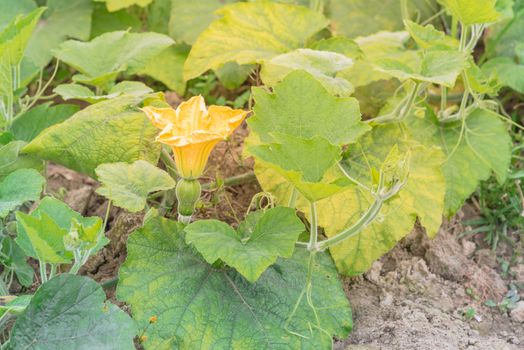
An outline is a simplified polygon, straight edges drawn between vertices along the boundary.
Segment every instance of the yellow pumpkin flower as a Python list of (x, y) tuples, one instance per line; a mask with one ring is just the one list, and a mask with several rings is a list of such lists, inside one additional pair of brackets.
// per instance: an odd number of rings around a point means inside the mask
[(203, 96), (195, 96), (180, 104), (176, 110), (169, 108), (158, 108), (149, 106), (142, 109), (155, 126), (162, 130), (155, 140), (168, 145), (173, 149), (176, 166), (181, 177), (188, 179), (193, 179), (201, 176), (206, 166), (209, 155), (216, 144), (230, 136), (242, 122), (249, 112), (242, 110), (238, 110), (223, 106), (217, 106), (213, 105), (206, 108)]

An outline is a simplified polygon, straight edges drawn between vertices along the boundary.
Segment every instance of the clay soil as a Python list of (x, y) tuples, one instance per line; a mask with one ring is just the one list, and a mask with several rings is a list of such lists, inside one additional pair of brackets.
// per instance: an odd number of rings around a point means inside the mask
[[(520, 285), (520, 295), (524, 300), (524, 263), (522, 259), (522, 242), (515, 236), (519, 256), (510, 270), (503, 273), (498, 258), (508, 259), (516, 251), (501, 244), (497, 252), (491, 252), (479, 236), (469, 236), (461, 241), (457, 237), (468, 228), (460, 224), (465, 216), (474, 216), (475, 212), (467, 207), (454, 219), (444, 224), (436, 238), (432, 240), (426, 238), (422, 228), (417, 228), (362, 276), (342, 279), (354, 312), (354, 329), (348, 340), (335, 342), (335, 349), (368, 350), (444, 350), (448, 349), (509, 350), (524, 349), (524, 324), (510, 316), (510, 310), (485, 306), (487, 299), (500, 304), (510, 292), (509, 285)], [(113, 207), (110, 217), (108, 236), (112, 242), (88, 262), (81, 272), (106, 285), (107, 297), (114, 298), (114, 281), (120, 265), (126, 258), (125, 244), (128, 234), (141, 225), (143, 214), (130, 214)], [(62, 199), (82, 214), (104, 216), (107, 202), (95, 193), (98, 182), (60, 166), (51, 164), (48, 169), (48, 193)], [(243, 217), (253, 195), (260, 191), (258, 184), (253, 182), (237, 186), (206, 190), (197, 216), (201, 218), (215, 217), (233, 224)], [(220, 144), (213, 153), (203, 182), (251, 171), (251, 160), (243, 160), (241, 156), (242, 140), (248, 132), (244, 124), (228, 141)]]

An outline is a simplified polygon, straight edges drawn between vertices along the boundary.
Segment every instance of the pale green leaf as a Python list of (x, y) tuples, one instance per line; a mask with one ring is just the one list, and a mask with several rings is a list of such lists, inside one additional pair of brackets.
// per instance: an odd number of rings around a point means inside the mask
[(116, 11), (135, 5), (137, 5), (141, 7), (145, 7), (150, 4), (153, 0), (94, 0), (94, 1), (107, 3), (106, 4), (108, 11), (112, 12)]
[(171, 16), (172, 0), (154, 0), (151, 4), (147, 9), (147, 18), (148, 30), (159, 33), (168, 34), (169, 32), (169, 21)]
[(338, 37), (337, 36), (324, 39), (322, 39), (313, 43), (310, 48), (314, 50), (327, 51), (338, 53), (354, 59), (362, 57), (363, 53), (358, 43), (351, 39), (344, 37)]
[(47, 0), (46, 4), (47, 8), (38, 24), (30, 41), (24, 60), (36, 67), (35, 72), (44, 67), (49, 63), (53, 56), (53, 50), (57, 48), (61, 43), (68, 39), (73, 39), (85, 40), (89, 39), (91, 25), (92, 3), (90, 0)]
[(280, 4), (264, 1), (264, 2), (232, 4), (221, 9), (218, 13), (224, 17), (215, 21), (199, 36), (190, 52), (184, 68), (184, 76), (186, 80), (194, 78), (211, 69), (216, 70), (226, 63), (232, 61), (242, 64), (261, 63), (279, 54), (287, 52), (297, 48), (304, 47), (308, 39), (327, 25), (327, 20), (320, 14), (300, 6)]
[(228, 62), (216, 70), (217, 77), (224, 87), (231, 90), (235, 89), (241, 86), (246, 80), (255, 67), (254, 65), (240, 65), (235, 62)]
[(466, 25), (488, 23), (490, 23), (498, 21), (500, 17), (500, 13), (497, 12), (495, 5), (497, 0), (438, 0), (446, 9), (448, 13)]
[[(342, 35), (352, 38), (369, 35), (382, 31), (396, 31), (404, 29), (403, 23), (402, 2), (398, 0), (329, 0), (327, 8), (327, 14), (333, 23), (331, 25), (334, 32), (338, 35)], [(434, 0), (407, 0), (406, 3), (409, 17), (405, 19), (417, 19), (422, 22), (426, 20), (439, 11), (438, 7)]]
[(350, 67), (353, 65), (353, 60), (342, 54), (326, 51), (321, 51), (309, 49), (298, 49), (287, 53), (279, 55), (265, 62), (261, 71), (261, 77), (265, 85), (269, 86), (273, 86), (283, 79), (286, 75), (295, 70), (303, 70), (314, 76), (331, 94), (339, 96), (349, 96), (353, 91), (352, 85), (345, 79), (336, 77), (337, 73)]
[(294, 208), (276, 207), (263, 212), (250, 213), (236, 231), (226, 223), (216, 220), (199, 220), (185, 227), (186, 242), (193, 245), (202, 255), (207, 262), (212, 264), (219, 259), (235, 269), (253, 284), (267, 268), (276, 262), (278, 257), (289, 258), (293, 253), (298, 236), (305, 230), (302, 221), (296, 216)]
[(49, 103), (43, 103), (18, 116), (13, 122), (9, 130), (17, 140), (21, 140), (29, 142), (39, 135), (43, 130), (53, 125), (58, 124), (66, 120), (80, 109), (78, 106), (69, 104), (62, 104), (53, 106)]
[[(2, 299), (2, 303), (0, 303), (0, 316), (2, 316), (6, 313), (15, 314), (15, 315), (19, 314), (25, 310), (29, 304), (31, 299), (34, 295), (21, 295), (17, 296), (4, 296), (0, 297)], [(6, 300), (10, 300), (6, 302)]]
[(65, 84), (61, 84), (54, 88), (53, 92), (54, 92), (61, 96), (64, 100), (75, 99), (85, 101), (92, 104), (125, 95), (138, 96), (142, 96), (153, 92), (153, 90), (141, 82), (133, 81), (123, 81), (113, 86), (106, 95), (97, 95), (91, 90), (85, 86), (73, 83)]
[(146, 116), (135, 107), (143, 98), (124, 96), (92, 105), (77, 113), (63, 123), (50, 127), (43, 132), (24, 148), (24, 153), (33, 155), (62, 164), (72, 169), (94, 176), (94, 169), (99, 165), (104, 163), (127, 162), (143, 159), (154, 163), (158, 160), (160, 145), (153, 140), (159, 131), (151, 125)]
[(319, 135), (335, 145), (340, 145), (353, 142), (370, 128), (361, 121), (359, 107), (357, 100), (353, 98), (340, 98), (329, 94), (321, 83), (308, 73), (303, 71), (296, 71), (287, 75), (283, 81), (275, 86), (272, 94), (261, 88), (253, 88), (253, 95), (256, 103), (254, 109), (254, 116), (249, 119), (248, 123), (252, 131), (264, 142), (270, 142), (274, 139), (269, 134), (274, 133), (287, 134), (308, 139)]
[(23, 313), (18, 316), (12, 331), (9, 344), (11, 349), (52, 350), (69, 350), (73, 349), (82, 350), (100, 349), (115, 350), (134, 350), (133, 338), (137, 333), (136, 327), (130, 316), (116, 306), (107, 301), (104, 291), (96, 282), (87, 277), (68, 274), (60, 274), (44, 284), (38, 289)]
[(184, 63), (191, 48), (184, 44), (177, 44), (169, 47), (163, 51), (158, 55), (150, 60), (144, 67), (137, 71), (137, 74), (149, 76), (161, 82), (169, 88), (182, 96), (185, 92), (186, 84), (183, 78), (183, 71)]
[(24, 231), (17, 240), (22, 249), (30, 244), (31, 250), (29, 251), (24, 250), (28, 255), (45, 263), (58, 264), (66, 264), (71, 262), (73, 258), (72, 252), (66, 250), (63, 241), (63, 237), (68, 234), (68, 229), (61, 228), (47, 213), (41, 213), (39, 217), (26, 214), (22, 212), (16, 212), (17, 226)]
[(476, 109), (471, 112), (465, 120), (462, 133), (462, 123), (458, 122), (447, 125), (439, 125), (432, 111), (427, 111), (425, 119), (411, 118), (410, 125), (413, 134), (420, 142), (430, 146), (440, 146), (448, 158), (442, 167), (446, 182), (445, 214), (449, 216), (454, 215), (464, 202), (476, 189), (480, 181), (487, 180), (493, 172), (500, 183), (505, 181), (511, 157), (511, 138), (508, 133), (506, 125), (496, 113), (481, 109)]
[[(182, 225), (162, 218), (153, 218), (129, 237), (127, 259), (120, 269), (117, 296), (131, 307), (131, 311), (140, 328), (149, 339), (143, 344), (146, 350), (193, 349), (240, 349), (244, 350), (285, 349), (331, 349), (333, 336), (343, 340), (351, 329), (351, 314), (348, 303), (330, 257), (324, 253), (318, 253), (312, 272), (312, 302), (316, 309), (320, 323), (318, 328), (312, 310), (303, 298), (288, 326), (289, 330), (307, 336), (303, 338), (285, 330), (285, 324), (306, 282), (308, 252), (298, 248), (290, 259), (280, 259), (263, 273), (256, 283), (250, 283), (230, 267), (218, 269), (208, 264), (185, 244)], [(151, 316), (157, 316), (157, 321), (152, 327), (148, 321)]]
[(184, 0), (172, 0), (170, 10), (166, 9), (167, 13), (171, 15), (169, 21), (169, 35), (178, 42), (181, 41), (190, 45), (194, 44), (199, 35), (215, 20), (220, 17), (216, 13), (216, 11), (228, 4), (236, 2), (238, 0), (200, 0), (195, 2), (191, 2)]
[[(45, 197), (40, 202), (37, 208), (29, 215), (17, 211), (17, 234), (16, 242), (27, 255), (37, 259), (39, 255), (39, 249), (47, 252), (58, 260), (66, 258), (68, 263), (73, 257), (71, 252), (66, 251), (63, 240), (63, 237), (70, 231), (73, 226), (73, 222), (79, 223), (82, 227), (86, 229), (98, 227), (97, 244), (90, 244), (94, 242), (86, 242), (88, 247), (94, 248), (92, 254), (96, 253), (104, 245), (108, 243), (107, 239), (101, 231), (102, 220), (98, 217), (85, 217), (74, 211), (66, 204), (61, 201), (51, 197)], [(82, 238), (90, 238), (86, 236)]]
[(83, 42), (72, 40), (62, 43), (56, 53), (56, 57), (73, 67), (81, 73), (73, 77), (74, 81), (105, 88), (113, 82), (117, 75), (121, 72), (135, 73), (142, 69), (156, 56), (173, 43), (172, 39), (165, 35), (156, 33), (131, 33), (124, 31), (118, 31), (103, 34), (89, 42)]
[[(350, 148), (351, 160), (346, 170), (356, 179), (370, 188), (372, 184), (371, 168), (379, 169), (393, 147), (398, 147), (401, 153), (410, 151), (411, 155), (409, 174), (406, 185), (400, 190), (399, 194), (391, 199), (384, 205), (378, 218), (360, 233), (332, 247), (331, 252), (341, 273), (353, 275), (365, 272), (373, 262), (395, 246), (397, 242), (408, 234), (412, 229), (417, 217), (425, 228), (428, 235), (435, 235), (441, 223), (444, 204), (445, 183), (441, 167), (445, 159), (443, 152), (436, 148), (425, 147), (407, 138), (399, 127), (393, 124), (385, 126), (377, 126), (356, 145)], [(318, 201), (316, 205), (318, 214), (319, 226), (323, 227), (326, 235), (330, 237), (355, 223), (371, 205), (374, 199), (368, 190), (355, 185), (350, 186), (328, 198)], [(276, 196), (279, 203), (286, 203), (290, 195), (290, 190), (281, 177), (269, 168), (257, 164), (255, 171), (262, 188)], [(297, 203), (299, 209), (308, 214), (310, 205), (300, 198)]]
[(447, 35), (443, 32), (437, 29), (431, 24), (424, 26), (414, 22), (407, 20), (405, 22), (406, 29), (410, 35), (420, 48), (432, 50), (446, 49), (453, 50), (458, 50), (459, 42), (455, 39)]
[(35, 169), (19, 169), (6, 176), (0, 183), (0, 218), (3, 218), (9, 214), (9, 212), (15, 209), (19, 206), (28, 201), (34, 201), (39, 199), (45, 180)]
[(23, 15), (35, 10), (37, 6), (34, 0), (2, 0), (0, 3), (0, 31), (2, 31), (12, 20), (14, 18), (18, 15)]
[(466, 57), (463, 53), (456, 51), (441, 50), (437, 51), (417, 52), (413, 54), (403, 59), (393, 58), (384, 58), (376, 61), (377, 69), (401, 80), (411, 79), (418, 82), (428, 82), (449, 87), (453, 87), (458, 76), (466, 66)]
[(145, 207), (148, 195), (153, 192), (168, 190), (174, 188), (176, 183), (169, 174), (146, 161), (138, 160), (131, 164), (125, 163), (119, 163), (103, 164), (97, 167), (95, 171), (102, 186), (97, 189), (97, 193), (102, 195), (111, 200), (114, 205), (125, 209), (131, 212), (136, 212), (141, 210)]

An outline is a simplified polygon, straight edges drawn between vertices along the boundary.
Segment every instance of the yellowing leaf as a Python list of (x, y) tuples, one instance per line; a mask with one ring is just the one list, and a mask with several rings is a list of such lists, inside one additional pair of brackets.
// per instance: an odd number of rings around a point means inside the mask
[(137, 5), (143, 7), (145, 7), (150, 4), (153, 0), (96, 0), (94, 1), (101, 2), (105, 2), (107, 7), (108, 11), (112, 12), (115, 11), (129, 7), (133, 5)]
[(326, 26), (328, 22), (321, 14), (300, 6), (280, 4), (267, 1), (262, 2), (233, 4), (225, 7), (217, 12), (223, 17), (215, 21), (198, 37), (191, 50), (184, 68), (184, 79), (188, 80), (196, 77), (210, 69), (216, 70), (226, 63), (232, 61), (242, 64), (260, 63), (277, 55), (305, 46), (307, 39)]
[(500, 14), (496, 11), (495, 6), (497, 0), (438, 0), (447, 10), (450, 14), (466, 25), (496, 22), (500, 17)]

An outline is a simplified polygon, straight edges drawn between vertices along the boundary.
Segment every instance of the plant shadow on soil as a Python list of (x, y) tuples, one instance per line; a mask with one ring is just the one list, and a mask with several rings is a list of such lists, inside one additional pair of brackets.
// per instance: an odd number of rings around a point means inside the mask
[[(436, 238), (432, 240), (426, 238), (422, 228), (416, 228), (390, 252), (374, 264), (364, 276), (343, 279), (346, 292), (352, 305), (354, 316), (354, 329), (349, 338), (343, 341), (335, 340), (335, 349), (370, 350), (417, 350), (450, 349), (503, 350), (524, 349), (524, 301), (519, 315), (483, 305), (486, 300), (502, 301), (508, 292), (508, 287), (511, 283), (524, 285), (524, 266), (521, 260), (507, 274), (503, 274), (494, 254), (474, 240), (474, 235), (459, 241), (456, 236), (465, 229), (461, 224), (461, 216), (468, 215), (467, 207), (452, 221), (444, 224)], [(126, 255), (125, 243), (130, 232), (141, 225), (143, 213), (131, 214), (117, 208), (112, 208), (107, 235), (111, 241), (103, 250), (89, 260), (81, 272), (103, 283), (114, 279)], [(58, 165), (50, 164), (48, 168), (48, 193), (58, 196), (83, 215), (97, 215), (103, 217), (107, 204), (106, 200), (95, 193), (98, 182)], [(253, 196), (261, 191), (259, 186), (255, 182), (225, 188), (205, 191), (203, 195), (203, 204), (195, 215), (199, 218), (217, 218), (232, 224), (243, 218)], [(213, 152), (203, 182), (244, 173), (252, 169), (252, 161), (241, 158), (242, 142), (247, 133), (245, 122), (232, 136), (229, 141), (220, 143)], [(114, 301), (114, 286), (106, 289), (108, 297)], [(521, 300), (524, 295), (521, 288)]]

